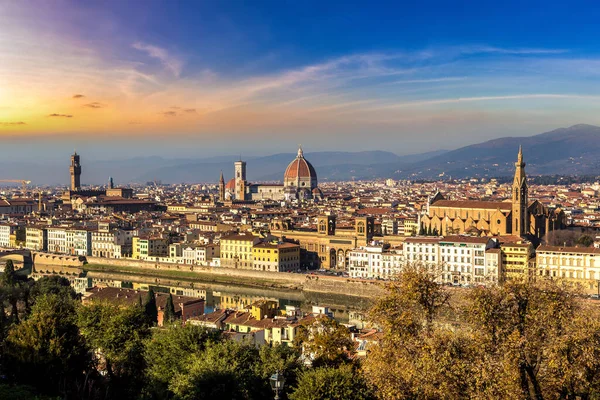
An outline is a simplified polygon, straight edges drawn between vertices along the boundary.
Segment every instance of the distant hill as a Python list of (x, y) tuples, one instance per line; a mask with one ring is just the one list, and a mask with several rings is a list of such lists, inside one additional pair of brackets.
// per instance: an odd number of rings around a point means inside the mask
[[(523, 146), (528, 175), (600, 175), (600, 127), (581, 124), (528, 137), (505, 137), (467, 146), (451, 151), (437, 151), (413, 155), (401, 156), (385, 151), (335, 152), (323, 152), (305, 153), (306, 158), (315, 166), (320, 181), (385, 178), (406, 179), (429, 179), (475, 177), (499, 177), (512, 175), (519, 145)], [(230, 155), (198, 159), (166, 159), (158, 156), (140, 157), (123, 160), (89, 161), (83, 160), (82, 183), (87, 184), (101, 184), (107, 182), (110, 175), (114, 178), (116, 184), (157, 180), (167, 183), (181, 183), (216, 182), (222, 169), (227, 180), (233, 176), (233, 163), (240, 156)], [(25, 177), (32, 180), (32, 184), (68, 184), (68, 162), (64, 163), (56, 164), (25, 161), (17, 164), (0, 162), (0, 169), (6, 177)], [(252, 182), (281, 181), (286, 167), (295, 157), (296, 153), (280, 153), (261, 157), (243, 157), (247, 161), (248, 179)]]
[(527, 164), (527, 174), (532, 175), (546, 175), (550, 174), (579, 175), (600, 174), (600, 127), (581, 124), (566, 128), (562, 128), (530, 137), (508, 137), (496, 139), (450, 151), (438, 156), (403, 167), (391, 174), (396, 177), (411, 178), (437, 178), (442, 174), (446, 177), (482, 177), (505, 176), (512, 175), (519, 145), (523, 146), (525, 160)]

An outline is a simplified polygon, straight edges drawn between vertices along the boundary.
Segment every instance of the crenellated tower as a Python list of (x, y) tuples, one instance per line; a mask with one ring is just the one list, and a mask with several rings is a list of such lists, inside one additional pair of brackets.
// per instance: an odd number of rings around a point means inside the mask
[(71, 191), (77, 191), (81, 189), (80, 180), (81, 170), (80, 157), (75, 151), (73, 155), (71, 155), (70, 175), (71, 179)]

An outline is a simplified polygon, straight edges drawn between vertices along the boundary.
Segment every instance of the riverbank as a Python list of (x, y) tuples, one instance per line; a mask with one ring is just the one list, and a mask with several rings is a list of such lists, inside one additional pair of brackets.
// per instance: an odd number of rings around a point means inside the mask
[(132, 260), (96, 259), (88, 258), (91, 262), (83, 266), (83, 270), (99, 272), (126, 274), (192, 282), (227, 284), (249, 287), (290, 290), (357, 297), (362, 298), (375, 298), (383, 294), (383, 286), (380, 282), (329, 276), (291, 273), (277, 273), (261, 271), (226, 268), (217, 268), (194, 266), (161, 264)]

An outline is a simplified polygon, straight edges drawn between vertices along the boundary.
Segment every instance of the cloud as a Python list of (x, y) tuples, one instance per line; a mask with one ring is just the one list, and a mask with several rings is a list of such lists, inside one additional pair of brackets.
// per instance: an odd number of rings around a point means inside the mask
[(185, 109), (184, 112), (190, 114), (197, 113), (196, 109), (194, 108), (187, 108), (189, 109)]
[(0, 122), (0, 126), (11, 126), (26, 125), (26, 123), (22, 121), (17, 121), (19, 122)]
[(97, 109), (107, 107), (103, 104), (98, 102), (94, 102), (86, 104), (83, 106), (85, 107)]
[(80, 99), (86, 97), (82, 94), (76, 94), (71, 97), (74, 99)]
[(164, 111), (166, 112), (162, 112), (161, 114), (166, 117), (173, 117), (177, 116), (177, 113), (174, 111)]
[(127, 123), (130, 125), (138, 125), (142, 123), (138, 121), (137, 121), (131, 121)]
[(405, 80), (401, 80), (390, 82), (388, 83), (393, 84), (404, 84), (427, 83), (450, 82), (457, 81), (461, 81), (466, 79), (466, 77), (442, 77), (442, 78), (420, 79)]
[(175, 106), (171, 106), (170, 109), (179, 110), (181, 109), (181, 107)]
[(72, 118), (73, 116), (74, 115), (63, 114), (54, 113), (47, 116), (50, 117), (55, 117)]
[(145, 52), (150, 57), (158, 59), (165, 68), (171, 72), (174, 76), (179, 77), (183, 66), (182, 62), (176, 58), (170, 55), (167, 50), (159, 47), (139, 42), (132, 43), (132, 47), (138, 50)]

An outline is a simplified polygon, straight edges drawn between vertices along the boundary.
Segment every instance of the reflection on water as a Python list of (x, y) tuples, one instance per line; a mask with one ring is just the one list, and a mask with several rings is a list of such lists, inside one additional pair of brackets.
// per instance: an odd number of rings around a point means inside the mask
[(314, 305), (329, 307), (335, 318), (342, 323), (353, 324), (362, 329), (364, 314), (370, 304), (370, 300), (355, 297), (333, 294), (278, 289), (249, 287), (245, 286), (182, 281), (118, 273), (92, 272), (85, 274), (65, 273), (64, 268), (57, 269), (45, 267), (42, 271), (35, 268), (32, 277), (37, 280), (42, 276), (59, 274), (67, 278), (78, 292), (82, 293), (88, 288), (100, 285), (127, 288), (146, 291), (151, 287), (154, 291), (194, 297), (201, 297), (205, 299), (205, 312), (209, 313), (216, 309), (229, 308), (241, 309), (259, 300), (265, 299), (276, 301), (280, 310), (285, 310), (286, 305), (291, 305), (300, 308), (309, 313)]

